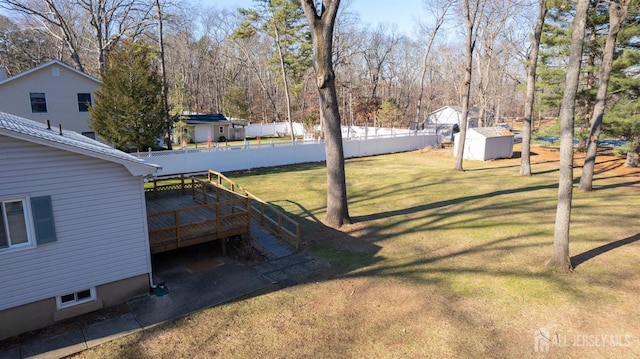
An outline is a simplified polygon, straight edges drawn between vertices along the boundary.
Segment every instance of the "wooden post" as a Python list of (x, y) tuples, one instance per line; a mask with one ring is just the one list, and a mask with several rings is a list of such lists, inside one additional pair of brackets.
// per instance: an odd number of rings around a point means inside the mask
[(300, 237), (300, 227), (298, 223), (296, 223), (296, 245), (295, 247), (297, 251), (299, 249)]
[(179, 210), (175, 210), (177, 211), (174, 211), (174, 220), (176, 232), (176, 245), (179, 249), (181, 246), (181, 240), (180, 227), (179, 214)]
[(203, 192), (203, 198), (204, 204), (207, 204), (208, 202), (208, 200), (207, 196), (206, 187), (205, 183), (201, 183)]
[(153, 188), (154, 196), (157, 200), (158, 197), (157, 186), (157, 180), (154, 176), (153, 183)]
[(247, 197), (246, 207), (247, 217), (247, 231), (250, 235), (251, 231), (251, 201), (249, 197)]

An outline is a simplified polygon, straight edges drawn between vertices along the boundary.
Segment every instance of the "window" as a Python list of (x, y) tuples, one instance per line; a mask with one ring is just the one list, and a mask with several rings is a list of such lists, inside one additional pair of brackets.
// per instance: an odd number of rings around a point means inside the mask
[(88, 302), (94, 301), (96, 297), (96, 291), (94, 287), (87, 289), (83, 290), (58, 296), (56, 298), (57, 305), (58, 309), (61, 309)]
[(19, 198), (17, 199), (10, 199), (0, 202), (0, 208), (2, 219), (0, 222), (0, 251), (11, 249), (25, 248), (33, 245), (31, 228), (27, 203), (26, 198)]
[(92, 103), (91, 100), (91, 94), (89, 93), (79, 93), (77, 94), (78, 106), (79, 112), (88, 112), (88, 110)]
[(32, 113), (47, 113), (47, 109), (45, 93), (30, 93), (30, 101), (31, 105)]
[(0, 199), (0, 253), (25, 248), (34, 247), (36, 243), (41, 244), (53, 242), (57, 241), (54, 223), (50, 196), (44, 196), (42, 197), (34, 197), (29, 200), (27, 197), (17, 197)]
[(219, 129), (219, 133), (222, 134), (224, 133), (224, 129), (223, 126), (220, 126)]

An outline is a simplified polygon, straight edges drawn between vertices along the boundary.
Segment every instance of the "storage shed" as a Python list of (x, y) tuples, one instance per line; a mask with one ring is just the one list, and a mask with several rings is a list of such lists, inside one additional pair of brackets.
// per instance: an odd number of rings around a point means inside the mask
[[(488, 160), (502, 158), (511, 158), (513, 154), (513, 142), (514, 136), (512, 132), (502, 127), (484, 127), (480, 128), (472, 128), (468, 129), (465, 140), (463, 158), (471, 160)], [(457, 153), (459, 144), (459, 134), (456, 133), (454, 143), (454, 157)]]

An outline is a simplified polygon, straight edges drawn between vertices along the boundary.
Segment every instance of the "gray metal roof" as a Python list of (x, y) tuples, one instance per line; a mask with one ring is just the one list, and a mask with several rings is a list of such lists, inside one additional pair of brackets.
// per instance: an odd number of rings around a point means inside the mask
[(123, 165), (134, 175), (140, 175), (144, 176), (154, 174), (162, 167), (149, 163), (141, 159), (118, 150), (100, 142), (94, 140), (73, 131), (65, 130), (54, 127), (48, 128), (46, 124), (41, 123), (6, 113), (0, 111), (0, 135), (2, 135), (68, 151), (98, 158)]
[(179, 117), (188, 124), (193, 124), (191, 125), (200, 124), (215, 124), (228, 125), (232, 123), (224, 115), (220, 114), (203, 114), (205, 115), (199, 114), (201, 115), (184, 115)]
[(478, 127), (470, 129), (480, 134), (485, 137), (489, 138), (494, 137), (499, 137), (514, 136), (512, 132), (503, 127), (499, 126), (495, 126), (497, 127)]

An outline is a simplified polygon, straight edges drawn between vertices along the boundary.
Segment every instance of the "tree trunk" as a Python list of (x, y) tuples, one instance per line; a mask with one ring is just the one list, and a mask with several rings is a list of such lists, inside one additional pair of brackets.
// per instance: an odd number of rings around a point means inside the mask
[(598, 139), (600, 134), (603, 117), (605, 110), (607, 90), (610, 76), (617, 37), (619, 31), (622, 23), (626, 17), (629, 3), (617, 4), (610, 1), (609, 8), (609, 31), (603, 53), (599, 76), (599, 85), (597, 93), (591, 121), (590, 136), (587, 143), (587, 151), (580, 181), (579, 188), (585, 191), (591, 191), (597, 152)]
[(338, 227), (351, 222), (348, 209), (343, 147), (334, 72), (332, 58), (332, 51), (333, 31), (340, 0), (324, 0), (319, 14), (314, 0), (301, 0), (307, 20), (312, 30), (312, 34), (314, 50), (314, 63), (316, 71), (316, 79), (320, 100), (320, 110), (325, 136), (325, 143), (327, 174), (327, 208), (325, 222), (329, 226)]
[(163, 32), (163, 20), (162, 11), (159, 0), (155, 0), (155, 2), (158, 18), (158, 44), (160, 56), (160, 67), (162, 83), (162, 92), (164, 111), (165, 116), (164, 120), (166, 125), (165, 144), (168, 150), (172, 149), (171, 133), (173, 126), (169, 117), (169, 112), (167, 87), (166, 71)]
[(533, 108), (535, 100), (535, 86), (538, 55), (542, 30), (547, 10), (547, 0), (539, 0), (539, 12), (534, 31), (534, 36), (529, 55), (529, 64), (527, 74), (527, 79), (526, 100), (524, 112), (524, 122), (523, 124), (520, 175), (527, 176), (531, 176), (530, 151), (532, 129), (533, 113)]
[(419, 83), (420, 89), (418, 96), (416, 108), (416, 126), (415, 131), (417, 132), (420, 123), (422, 119), (421, 110), (422, 112), (422, 102), (424, 94), (424, 84), (428, 63), (429, 56), (437, 34), (444, 21), (446, 15), (453, 1), (447, 1), (442, 7), (442, 9), (437, 9), (437, 3), (434, 12), (440, 11), (436, 17), (434, 27), (430, 35), (425, 51), (423, 55), (421, 71)]
[(284, 91), (286, 103), (287, 111), (287, 118), (289, 123), (290, 131), (290, 136), (292, 143), (295, 142), (295, 137), (293, 125), (293, 121), (291, 113), (291, 103), (289, 86), (288, 79), (285, 66), (284, 57), (282, 50), (278, 29), (274, 23), (275, 40), (276, 46), (278, 52), (280, 69), (283, 80)]
[(477, 15), (479, 11), (481, 0), (476, 0), (473, 9), (471, 9), (470, 0), (464, 0), (464, 6), (466, 25), (466, 44), (465, 67), (465, 76), (463, 86), (464, 93), (462, 99), (462, 114), (460, 122), (460, 131), (458, 135), (458, 144), (454, 169), (458, 171), (463, 171), (463, 160), (466, 135), (467, 130), (469, 101), (470, 97), (473, 59), (473, 53), (475, 46), (475, 35), (474, 28)]
[(569, 61), (565, 84), (565, 88), (560, 112), (561, 128), (560, 161), (560, 169), (558, 198), (552, 256), (547, 265), (570, 270), (571, 264), (569, 254), (569, 236), (573, 186), (573, 152), (574, 122), (576, 95), (578, 89), (586, 22), (586, 15), (590, 0), (579, 0), (574, 21), (570, 50)]

